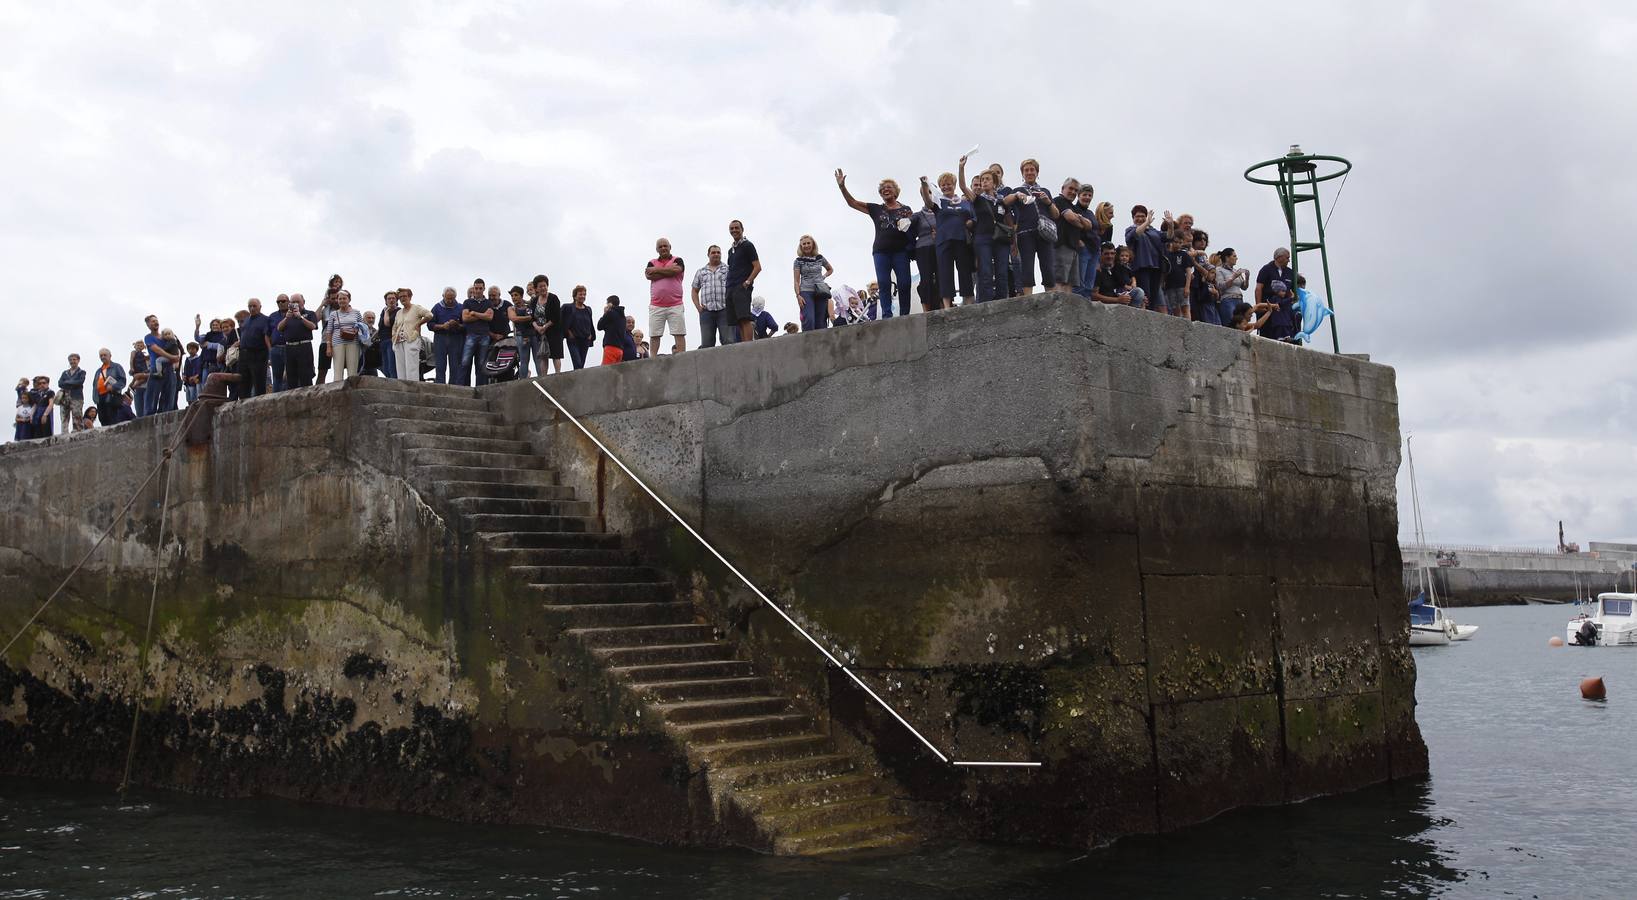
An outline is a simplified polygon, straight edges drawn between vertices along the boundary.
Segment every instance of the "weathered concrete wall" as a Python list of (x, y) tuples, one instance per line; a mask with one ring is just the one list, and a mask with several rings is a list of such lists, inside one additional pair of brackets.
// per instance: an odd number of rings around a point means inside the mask
[(1399, 443), (1395, 385), (1390, 368), (1275, 344), (1179, 320), (1048, 295), (575, 373), (543, 382), (717, 545), (955, 758), (1043, 760), (1037, 772), (943, 767), (843, 680), (596, 453), (527, 383), (483, 388), (584, 497), (597, 497), (610, 528), (625, 532), (692, 586), (697, 602), (860, 740), (873, 744), (926, 809), (971, 835), (1080, 844), (1198, 821), (1237, 805), (1286, 801), (1425, 772), (1425, 750), (1413, 717), (1414, 664), (1406, 648), (1394, 488)]
[[(1570, 602), (1578, 597), (1593, 596), (1599, 592), (1614, 590), (1619, 575), (1614, 573), (1581, 573), (1545, 570), (1493, 569), (1463, 566), (1428, 568), (1440, 604), (1454, 607), (1524, 604), (1530, 598)], [(1411, 595), (1420, 588), (1421, 581), (1420, 570), (1405, 568), (1403, 575), (1404, 590)]]
[[(541, 626), (531, 607), (514, 602), (404, 474), (403, 448), (387, 442), (361, 398), (401, 387), (367, 378), (229, 405), (215, 413), (212, 442), (177, 453), (166, 542), (158, 546), (160, 489), (157, 480), (69, 590), (0, 662), (0, 772), (117, 782), (124, 762), (135, 697), (148, 697), (135, 771), (136, 782), (220, 795), (266, 794), (486, 821), (546, 823), (676, 842), (744, 843), (734, 823), (721, 821), (675, 745), (647, 729), (593, 660)], [(156, 462), (181, 413), (84, 434), (0, 448), (0, 641), (11, 637), (93, 542)], [(145, 671), (137, 663), (156, 554), (164, 553), (153, 654)]]

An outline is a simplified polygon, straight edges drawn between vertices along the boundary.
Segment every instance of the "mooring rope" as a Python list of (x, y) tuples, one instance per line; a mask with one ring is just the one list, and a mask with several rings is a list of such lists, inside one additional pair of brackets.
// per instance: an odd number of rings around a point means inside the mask
[(128, 514), (154, 477), (167, 464), (174, 449), (179, 445), (194, 417), (198, 406), (190, 406), (172, 439), (162, 452), (162, 459), (146, 476), (121, 510), (115, 516), (99, 537), (57, 587), (0, 650), (0, 659), (4, 658), (5, 654), (66, 588), (72, 579), (84, 566)]
[(165, 555), (165, 541), (168, 507), (168, 499), (173, 473), (171, 462), (172, 448), (166, 447), (160, 466), (164, 471), (160, 522), (147, 619), (143, 642), (140, 649), (136, 688), (133, 698), (133, 720), (122, 781), (117, 791), (123, 801), (129, 788), (132, 768), (136, 746), (147, 671), (160, 577)]
[(133, 722), (124, 775), (119, 791), (122, 799), (128, 787), (140, 715), (141, 699), (147, 658), (150, 651), (152, 626), (156, 608), (159, 573), (164, 557), (164, 538), (166, 530), (172, 455), (182, 442), (202, 406), (196, 404), (189, 406), (175, 432), (162, 450), (161, 459), (147, 475), (92, 545), (47, 598), (0, 649), (0, 663), (14, 645), (65, 590), (68, 585), (125, 519), (155, 477), (163, 470), (166, 474), (162, 494), (159, 538), (146, 632), (139, 654), (139, 664), (137, 696), (133, 700)]

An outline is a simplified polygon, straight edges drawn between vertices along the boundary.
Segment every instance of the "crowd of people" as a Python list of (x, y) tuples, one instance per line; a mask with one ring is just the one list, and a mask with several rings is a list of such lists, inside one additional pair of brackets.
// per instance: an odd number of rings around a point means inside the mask
[[(312, 311), (302, 293), (280, 294), (269, 312), (254, 297), (232, 315), (205, 323), (196, 314), (190, 342), (150, 315), (124, 366), (102, 348), (97, 369), (88, 373), (72, 353), (54, 388), (48, 376), (19, 379), (15, 439), (50, 436), (56, 416), (68, 432), (178, 409), (194, 400), (211, 373), (237, 372), (230, 399), (253, 397), (361, 374), (461, 385), (483, 385), (490, 379), (491, 348), (510, 345), (517, 352), (508, 377), (561, 373), (565, 353), (574, 369), (583, 368), (600, 337), (603, 365), (657, 356), (668, 332), (678, 353), (687, 351), (686, 302), (692, 301), (703, 349), (771, 337), (782, 330), (755, 289), (764, 267), (740, 220), (728, 225), (729, 245), (707, 247), (707, 263), (692, 273), (663, 236), (643, 271), (649, 287), (647, 335), (615, 294), (593, 309), (585, 285), (576, 285), (563, 303), (543, 273), (506, 291), (477, 277), (461, 301), (452, 286), (428, 306), (416, 303), (410, 287), (387, 290), (380, 311), (358, 309), (337, 273)], [(1251, 332), (1273, 340), (1304, 342), (1329, 310), (1307, 293), (1283, 247), (1252, 277), (1231, 247), (1211, 252), (1211, 236), (1191, 217), (1134, 205), (1118, 245), (1113, 204), (1096, 201), (1093, 185), (1068, 177), (1055, 195), (1040, 184), (1037, 160), (1020, 163), (1021, 185), (1006, 186), (1004, 167), (994, 163), (968, 179), (964, 155), (954, 172), (919, 180), (920, 209), (903, 202), (895, 179), (878, 182), (879, 203), (854, 199), (841, 169), (833, 173), (844, 202), (872, 219), (874, 280), (861, 290), (829, 284), (836, 270), (810, 234), (797, 239), (790, 283), (802, 321), (782, 326), (786, 334), (910, 315), (912, 288), (924, 312), (1050, 290), (1071, 292), (1093, 302), (1123, 305)]]

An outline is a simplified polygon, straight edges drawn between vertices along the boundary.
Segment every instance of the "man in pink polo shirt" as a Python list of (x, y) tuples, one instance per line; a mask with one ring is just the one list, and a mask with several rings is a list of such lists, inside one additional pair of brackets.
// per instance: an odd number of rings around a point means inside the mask
[(657, 258), (647, 262), (645, 274), (650, 283), (649, 344), (651, 354), (657, 356), (660, 351), (660, 342), (668, 326), (673, 337), (675, 354), (686, 350), (686, 327), (683, 309), (683, 290), (684, 262), (680, 257), (672, 256), (670, 240), (662, 237), (656, 241)]

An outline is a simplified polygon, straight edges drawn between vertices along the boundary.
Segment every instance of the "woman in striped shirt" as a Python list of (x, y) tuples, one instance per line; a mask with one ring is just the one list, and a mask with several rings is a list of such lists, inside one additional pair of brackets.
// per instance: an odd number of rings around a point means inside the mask
[(351, 307), (350, 292), (341, 289), (335, 296), (337, 308), (328, 314), (327, 321), (335, 380), (339, 382), (351, 376), (360, 374), (361, 357), (364, 344), (369, 339), (368, 330), (361, 313)]

